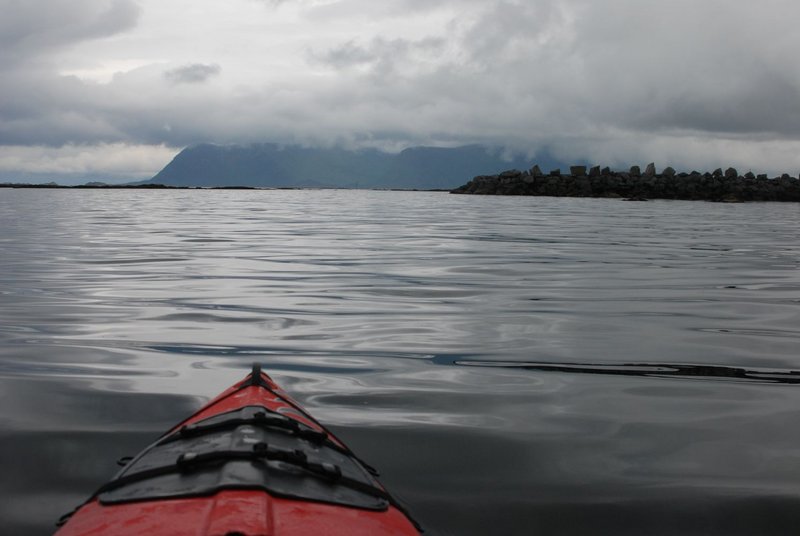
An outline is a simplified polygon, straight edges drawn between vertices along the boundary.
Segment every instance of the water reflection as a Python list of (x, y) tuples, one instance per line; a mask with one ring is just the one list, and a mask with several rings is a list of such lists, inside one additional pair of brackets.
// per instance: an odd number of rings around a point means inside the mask
[(4, 410), (0, 438), (0, 458), (3, 462), (4, 478), (0, 479), (0, 517), (3, 521), (3, 534), (50, 534), (55, 530), (54, 522), (62, 515), (84, 501), (89, 494), (118, 470), (115, 461), (125, 454), (134, 454), (169, 427), (196, 409), (198, 398), (170, 395), (143, 395), (131, 396), (124, 391), (129, 380), (67, 382), (60, 378), (60, 371), (44, 371), (35, 379), (18, 379), (13, 382), (4, 381), (1, 399)]
[[(627, 463), (653, 466), (663, 459), (608, 462), (602, 454), (604, 442), (568, 448), (551, 438), (537, 439), (523, 436), (491, 435), (455, 429), (393, 429), (376, 434), (357, 428), (337, 429), (355, 448), (380, 466), (392, 465), (398, 469), (381, 479), (412, 506), (416, 515), (434, 534), (455, 536), (465, 534), (537, 534), (570, 535), (601, 534), (626, 535), (724, 534), (729, 535), (792, 534), (800, 517), (800, 500), (797, 496), (797, 487), (777, 487), (766, 490), (748, 486), (745, 479), (729, 481), (727, 486), (709, 485), (664, 472), (648, 484), (615, 476), (614, 465)], [(588, 464), (571, 465), (571, 460), (587, 460)]]

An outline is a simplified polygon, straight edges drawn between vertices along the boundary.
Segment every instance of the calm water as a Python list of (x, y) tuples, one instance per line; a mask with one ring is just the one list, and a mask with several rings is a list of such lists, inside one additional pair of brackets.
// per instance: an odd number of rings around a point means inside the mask
[(243, 375), (256, 360), (305, 406), (383, 473), (383, 480), (433, 535), (714, 534), (797, 534), (800, 507), (800, 205), (710, 203), (453, 196), (443, 193), (332, 191), (74, 191), (0, 190), (0, 514), (2, 534), (50, 534), (54, 520), (77, 504), (115, 472), (117, 458), (133, 453)]

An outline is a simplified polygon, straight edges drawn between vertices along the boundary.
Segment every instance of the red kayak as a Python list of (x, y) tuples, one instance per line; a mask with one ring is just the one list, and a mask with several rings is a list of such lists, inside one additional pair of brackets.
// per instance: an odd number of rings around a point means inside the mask
[(57, 536), (115, 535), (226, 536), (348, 536), (419, 535), (419, 528), (376, 479), (376, 472), (352, 453), (343, 443), (308, 414), (256, 365), (251, 374), (172, 429), (134, 458), (109, 482), (104, 485), (85, 503), (62, 519)]

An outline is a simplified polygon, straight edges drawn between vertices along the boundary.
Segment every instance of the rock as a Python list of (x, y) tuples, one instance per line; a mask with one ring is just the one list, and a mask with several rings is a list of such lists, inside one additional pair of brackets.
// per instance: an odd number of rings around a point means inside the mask
[(765, 174), (758, 174), (757, 177), (758, 180), (767, 180), (768, 178), (769, 177)]
[(601, 175), (604, 176), (609, 176), (611, 173), (611, 171), (609, 167), (603, 167), (601, 171)]
[(738, 171), (734, 168), (731, 167), (727, 168), (724, 174), (725, 178), (731, 179), (732, 178), (737, 178), (738, 176)]
[[(534, 195), (578, 197), (623, 198), (636, 201), (651, 199), (672, 199), (703, 200), (721, 202), (772, 201), (789, 201), (800, 202), (800, 180), (784, 173), (771, 180), (767, 175), (755, 176), (751, 170), (743, 176), (734, 175), (734, 168), (728, 168), (724, 173), (720, 170), (702, 175), (698, 172), (676, 174), (673, 167), (665, 167), (661, 173), (656, 175), (632, 175), (626, 172), (613, 172), (609, 168), (601, 169), (597, 166), (590, 167), (589, 176), (585, 175), (588, 166), (570, 166), (570, 174), (562, 174), (557, 168), (547, 176), (540, 175), (542, 170), (533, 168), (529, 171), (510, 170), (494, 175), (476, 176), (468, 183), (456, 189), (452, 193), (491, 195)], [(635, 174), (640, 170), (634, 165), (631, 170)], [(654, 170), (648, 165), (648, 174)]]
[(648, 164), (644, 173), (644, 176), (648, 177), (652, 177), (656, 175), (656, 171), (655, 164), (651, 162), (652, 163)]
[(629, 173), (631, 177), (637, 177), (641, 176), (640, 166), (633, 165), (635, 166), (631, 166)]
[(581, 177), (586, 176), (586, 166), (576, 165), (574, 166), (570, 166), (570, 174), (573, 176), (577, 177)]
[(718, 178), (723, 177), (723, 172), (721, 168), (718, 168), (712, 172), (712, 177)]
[(531, 176), (536, 177), (540, 177), (544, 176), (539, 166), (534, 164), (533, 168), (531, 168), (530, 172)]

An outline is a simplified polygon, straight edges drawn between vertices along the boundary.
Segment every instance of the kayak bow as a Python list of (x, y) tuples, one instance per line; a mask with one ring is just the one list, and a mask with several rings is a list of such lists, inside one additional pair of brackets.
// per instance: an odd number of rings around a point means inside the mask
[(307, 413), (256, 364), (249, 375), (172, 429), (134, 458), (110, 481), (97, 490), (88, 501), (63, 518), (57, 536), (115, 535), (228, 536), (342, 536), (419, 535), (419, 528), (376, 479), (377, 472), (358, 458), (337, 438)]

